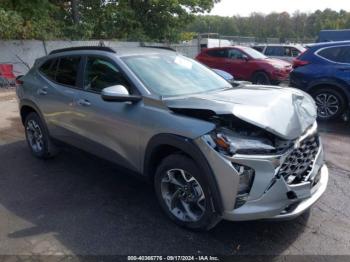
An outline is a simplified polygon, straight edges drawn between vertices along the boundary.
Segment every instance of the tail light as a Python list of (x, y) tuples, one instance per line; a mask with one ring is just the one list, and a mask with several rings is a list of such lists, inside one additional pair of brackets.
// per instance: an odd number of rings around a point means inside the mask
[(20, 79), (24, 76), (22, 75), (20, 75), (16, 77), (16, 81), (15, 79), (17, 85), (22, 85), (24, 83), (23, 80)]
[(294, 69), (301, 66), (304, 66), (310, 63), (309, 61), (301, 60), (300, 59), (302, 55), (306, 52), (306, 50), (304, 51), (297, 56), (293, 61), (293, 67)]
[(307, 61), (301, 60), (297, 58), (293, 60), (293, 67), (294, 69), (301, 66), (304, 66), (310, 63), (311, 62)]

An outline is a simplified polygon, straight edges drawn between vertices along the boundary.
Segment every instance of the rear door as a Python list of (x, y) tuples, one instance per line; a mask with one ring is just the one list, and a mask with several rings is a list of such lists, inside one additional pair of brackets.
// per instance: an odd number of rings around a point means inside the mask
[(213, 48), (215, 49), (210, 49), (203, 52), (202, 55), (197, 59), (201, 62), (211, 68), (224, 70), (225, 72), (225, 60), (227, 57), (227, 49), (221, 48)]
[(36, 82), (41, 83), (36, 86), (36, 90), (35, 94), (37, 103), (44, 117), (49, 129), (50, 135), (64, 141), (75, 133), (72, 123), (74, 114), (73, 107), (73, 102), (77, 92), (79, 84), (77, 80), (81, 61), (81, 57), (77, 55), (78, 56), (64, 56), (51, 59), (47, 61), (39, 67), (38, 77), (42, 80)]

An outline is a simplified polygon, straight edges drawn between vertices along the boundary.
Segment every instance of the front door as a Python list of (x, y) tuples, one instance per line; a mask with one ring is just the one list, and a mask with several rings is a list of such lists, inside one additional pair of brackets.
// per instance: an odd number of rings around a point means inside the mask
[(126, 87), (131, 94), (137, 92), (119, 69), (115, 62), (106, 57), (94, 56), (84, 57), (85, 67), (83, 75), (83, 89), (79, 91), (75, 101), (76, 117), (74, 125), (80, 135), (88, 140), (80, 146), (88, 151), (136, 171), (139, 160), (139, 141), (141, 129), (139, 123), (139, 116), (142, 109), (142, 102), (133, 104), (128, 102), (107, 102), (102, 99), (100, 94), (102, 89), (115, 85), (122, 85)]
[(227, 68), (223, 69), (233, 75), (236, 79), (245, 80), (250, 80), (250, 71), (248, 59), (247, 55), (245, 54), (241, 51), (237, 49), (229, 49), (228, 52), (228, 56), (225, 60), (225, 67)]

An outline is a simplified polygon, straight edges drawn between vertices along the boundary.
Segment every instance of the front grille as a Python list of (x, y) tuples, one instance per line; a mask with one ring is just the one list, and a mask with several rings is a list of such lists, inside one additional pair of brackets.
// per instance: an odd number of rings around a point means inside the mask
[(285, 160), (280, 169), (278, 174), (284, 177), (288, 184), (297, 184), (304, 181), (309, 174), (311, 170), (315, 160), (317, 153), (319, 149), (319, 138), (317, 134), (305, 138), (302, 142), (301, 140), (299, 147), (295, 148), (288, 156)]

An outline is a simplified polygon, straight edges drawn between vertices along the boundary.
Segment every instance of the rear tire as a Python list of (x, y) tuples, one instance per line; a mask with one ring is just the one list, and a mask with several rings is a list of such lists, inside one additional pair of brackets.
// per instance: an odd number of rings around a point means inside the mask
[(271, 83), (271, 81), (268, 75), (264, 72), (258, 72), (254, 74), (252, 79), (252, 83), (254, 84), (261, 85), (270, 85)]
[(25, 124), (24, 124), (27, 143), (29, 148), (34, 156), (38, 158), (45, 159), (53, 157), (57, 152), (57, 148), (53, 144), (46, 128), (46, 127), (38, 114), (32, 111), (25, 119)]
[(312, 92), (311, 94), (315, 101), (317, 106), (317, 114), (319, 120), (331, 120), (338, 119), (344, 112), (346, 108), (346, 101), (343, 95), (338, 91), (331, 87), (323, 87), (325, 88), (320, 88)]
[(159, 202), (163, 210), (169, 218), (177, 224), (184, 227), (195, 230), (208, 230), (215, 226), (220, 221), (220, 217), (215, 212), (212, 204), (213, 202), (207, 180), (205, 176), (192, 159), (184, 155), (178, 154), (172, 154), (164, 159), (157, 168), (154, 180), (155, 191)]

